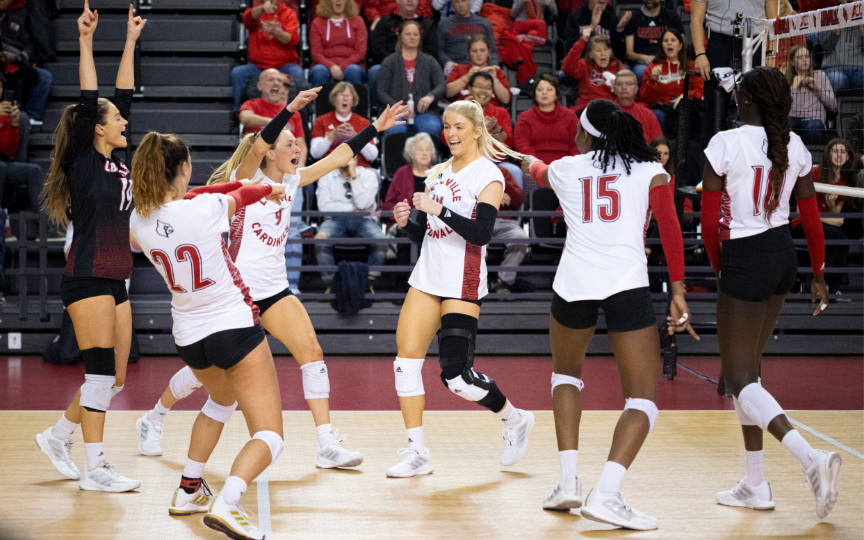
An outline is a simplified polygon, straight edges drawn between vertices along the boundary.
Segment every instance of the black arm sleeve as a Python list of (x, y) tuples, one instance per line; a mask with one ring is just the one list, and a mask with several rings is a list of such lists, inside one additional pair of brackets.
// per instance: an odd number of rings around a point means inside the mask
[(95, 127), (99, 120), (98, 105), (98, 91), (92, 90), (82, 90), (80, 98), (76, 108), (75, 117), (71, 133), (61, 160), (61, 166), (68, 175), (68, 170), (77, 159), (82, 150), (92, 146), (95, 133)]
[(132, 89), (125, 89), (115, 88), (114, 96), (111, 101), (117, 108), (123, 118), (128, 120), (131, 114), (131, 108), (134, 90)]
[(427, 228), (427, 213), (418, 211), (417, 216), (417, 221), (414, 221), (409, 218), (406, 226), (404, 229), (408, 238), (418, 244), (422, 244)]
[(346, 143), (352, 151), (355, 156), (359, 154), (365, 146), (371, 142), (378, 134), (377, 128), (371, 122), (367, 127), (350, 139)]
[(498, 210), (490, 204), (481, 202), (477, 205), (476, 214), (476, 219), (472, 219), (466, 218), (451, 211), (444, 207), (439, 218), (461, 236), (469, 243), (480, 246), (488, 244), (491, 240), (495, 221)]
[(271, 145), (275, 143), (278, 137), (292, 117), (294, 113), (290, 112), (286, 106), (261, 130), (260, 135), (261, 139), (265, 142)]

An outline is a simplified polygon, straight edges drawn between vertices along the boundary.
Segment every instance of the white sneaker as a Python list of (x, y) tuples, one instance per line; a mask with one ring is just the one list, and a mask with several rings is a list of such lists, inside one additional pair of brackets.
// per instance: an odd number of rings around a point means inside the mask
[(66, 477), (75, 480), (80, 479), (81, 475), (79, 470), (71, 459), (71, 448), (73, 443), (71, 441), (65, 442), (53, 436), (53, 427), (50, 427), (42, 433), (36, 436), (36, 442), (38, 447), (48, 456), (56, 470)]
[(388, 469), (386, 473), (388, 477), (404, 478), (419, 475), (429, 474), (433, 472), (434, 468), (431, 462), (431, 454), (428, 448), (423, 453), (407, 448), (401, 448), (396, 455), (406, 455), (400, 463)]
[(230, 506), (225, 503), (221, 496), (217, 496), (212, 503), (209, 510), (203, 519), (204, 524), (211, 529), (221, 532), (234, 540), (264, 540), (265, 532), (249, 523), (251, 512), (239, 506)]
[(319, 448), (317, 455), (316, 467), (326, 469), (346, 467), (356, 467), (363, 463), (363, 455), (359, 452), (353, 451), (349, 451), (341, 447), (340, 443), (348, 439), (351, 436), (347, 434), (341, 438), (337, 438), (338, 434), (338, 428), (333, 434), (333, 439), (329, 444)]
[(592, 489), (585, 501), (584, 505), (581, 509), (581, 515), (588, 519), (622, 528), (636, 530), (652, 530), (658, 528), (658, 521), (654, 518), (629, 507), (622, 495), (618, 493), (614, 496), (605, 496), (596, 489)]
[(557, 482), (555, 487), (549, 495), (543, 500), (543, 508), (549, 510), (566, 510), (579, 508), (583, 505), (581, 479), (577, 476), (571, 475), (566, 480)]
[(201, 484), (198, 490), (192, 494), (188, 494), (180, 487), (176, 488), (173, 498), (169, 507), (169, 514), (175, 516), (181, 516), (190, 515), (196, 513), (208, 512), (210, 506), (215, 499), (205, 481), (201, 478)]
[(751, 508), (755, 510), (770, 510), (775, 508), (770, 482), (764, 481), (757, 487), (751, 486), (741, 479), (732, 490), (717, 492), (716, 497), (717, 503), (723, 505), (737, 507)]
[(112, 465), (103, 462), (102, 466), (90, 471), (88, 471), (85, 465), (79, 484), (79, 489), (86, 490), (112, 492), (127, 492), (139, 488), (141, 484), (139, 481), (124, 477), (117, 472)]
[(504, 447), (500, 459), (500, 463), (505, 466), (515, 465), (524, 455), (527, 449), (528, 439), (528, 435), (533, 428), (535, 423), (535, 418), (532, 412), (519, 409), (521, 416), (521, 421), (517, 426), (510, 428), (504, 428), (502, 433), (504, 441)]
[(139, 436), (138, 441), (138, 450), (140, 454), (147, 456), (161, 456), (163, 452), (161, 448), (160, 443), (162, 436), (162, 422), (154, 422), (147, 419), (148, 411), (145, 415), (137, 420), (136, 427)]
[(810, 468), (805, 471), (805, 477), (808, 488), (812, 491), (816, 502), (816, 508), (818, 519), (824, 519), (830, 513), (837, 501), (839, 493), (839, 474), (842, 463), (841, 456), (835, 452), (813, 449), (809, 454), (813, 462)]

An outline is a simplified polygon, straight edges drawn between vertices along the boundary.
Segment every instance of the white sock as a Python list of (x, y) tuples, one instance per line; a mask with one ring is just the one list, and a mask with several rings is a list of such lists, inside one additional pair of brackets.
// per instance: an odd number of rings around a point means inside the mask
[(237, 506), (241, 497), (248, 487), (245, 481), (239, 477), (235, 476), (230, 476), (226, 481), (219, 495), (222, 497), (226, 505), (233, 506)]
[(559, 457), (561, 465), (561, 481), (565, 480), (570, 476), (577, 476), (577, 466), (578, 450), (565, 450), (563, 451), (559, 451)]
[(182, 476), (192, 479), (201, 478), (204, 470), (206, 466), (206, 462), (202, 463), (197, 462), (187, 458), (185, 467), (183, 471)]
[(105, 462), (103, 450), (103, 442), (97, 443), (85, 443), (85, 449), (87, 460), (87, 470), (92, 471), (102, 466)]
[(745, 470), (746, 470), (744, 479), (747, 484), (754, 487), (758, 487), (761, 483), (765, 481), (764, 474), (764, 468), (763, 451), (745, 451)]
[(155, 406), (154, 409), (149, 412), (147, 416), (147, 419), (152, 422), (156, 422), (160, 423), (163, 422), (165, 416), (170, 409), (163, 406), (160, 399)]
[(316, 427), (319, 440), (319, 448), (322, 448), (334, 440), (332, 428), (331, 424), (327, 423)]
[(409, 448), (422, 453), (425, 452), (425, 443), (423, 431), (423, 426), (407, 429), (408, 438), (409, 444)]
[(517, 426), (522, 420), (521, 413), (508, 400), (502, 410), (496, 413), (504, 424), (506, 428), (511, 428)]
[(72, 422), (67, 419), (66, 420), (65, 413), (58, 422), (52, 429), (52, 436), (62, 441), (67, 442), (70, 440), (72, 435), (79, 425)]
[(599, 480), (596, 486), (597, 491), (606, 496), (615, 496), (619, 491), (620, 484), (626, 472), (626, 468), (616, 462), (608, 461), (605, 464)]
[(809, 455), (812, 448), (800, 434), (796, 429), (792, 429), (786, 434), (782, 440), (782, 442), (789, 450), (801, 463), (806, 471), (812, 464), (812, 460)]

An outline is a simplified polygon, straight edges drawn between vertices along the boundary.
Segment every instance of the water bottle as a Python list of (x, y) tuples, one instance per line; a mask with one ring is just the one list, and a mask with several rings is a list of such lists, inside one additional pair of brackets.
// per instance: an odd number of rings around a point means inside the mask
[[(407, 102), (406, 104), (408, 108), (409, 111), (413, 113), (415, 109), (413, 97), (413, 94), (409, 93), (409, 97)], [(414, 125), (414, 120), (413, 116), (411, 116), (407, 118), (407, 124), (410, 125)]]

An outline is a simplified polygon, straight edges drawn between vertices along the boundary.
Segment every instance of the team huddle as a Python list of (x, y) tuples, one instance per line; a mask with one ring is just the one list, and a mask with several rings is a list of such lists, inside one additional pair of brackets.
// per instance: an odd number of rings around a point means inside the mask
[[(173, 335), (185, 367), (173, 376), (155, 407), (136, 422), (141, 455), (161, 455), (162, 420), (173, 405), (203, 386), (210, 396), (194, 422), (186, 464), (167, 511), (172, 515), (204, 514), (204, 524), (235, 539), (264, 539), (239, 504), (249, 484), (277, 460), (284, 447), (280, 389), (265, 330), (284, 344), (301, 367), (303, 388), (319, 437), (317, 468), (351, 468), (363, 463), (363, 454), (346, 449), (330, 422), (328, 370), (306, 309), (291, 291), (285, 272), (282, 243), (287, 234), (296, 190), (345, 165), (382, 132), (402, 123), (408, 109), (400, 103), (385, 109), (378, 119), (311, 167), (299, 168), (300, 148), (286, 125), (293, 114), (315, 99), (320, 88), (304, 91), (259, 132), (248, 136), (206, 185), (186, 191), (193, 171), (188, 147), (175, 136), (151, 132), (142, 139), (129, 170), (112, 152), (127, 145), (123, 132), (131, 109), (134, 43), (146, 21), (129, 14), (126, 48), (119, 68), (114, 100), (99, 98), (91, 47), (99, 15), (86, 8), (79, 21), (81, 52), (81, 99), (63, 113), (46, 190), (46, 208), (55, 222), (76, 224), (61, 288), (85, 360), (86, 380), (59, 422), (35, 438), (60, 474), (79, 481), (79, 489), (121, 493), (141, 486), (106, 462), (102, 447), (103, 422), (113, 396), (123, 389), (132, 329), (125, 279), (132, 273), (132, 250), (144, 253), (164, 279), (172, 295)], [(429, 170), (425, 191), (395, 205), (394, 220), (422, 248), (398, 322), (394, 380), (408, 440), (403, 459), (385, 472), (388, 477), (401, 478), (432, 473), (434, 465), (422, 431), (425, 394), (421, 372), (431, 341), (438, 334), (442, 383), (453, 393), (494, 412), (503, 423), (502, 466), (514, 465), (524, 456), (535, 420), (531, 412), (514, 407), (492, 377), (475, 369), (474, 350), (481, 304), (488, 291), (485, 257), (504, 189), (504, 178), (495, 163), (509, 156), (522, 162), (523, 171), (558, 195), (568, 229), (566, 245), (554, 280), (549, 332), (553, 361), (551, 385), (562, 476), (541, 506), (550, 510), (578, 509), (588, 519), (638, 531), (658, 528), (658, 520), (629, 507), (618, 488), (657, 419), (657, 377), (660, 345), (649, 287), (644, 242), (645, 219), (656, 216), (671, 283), (669, 332), (693, 331), (685, 295), (683, 242), (667, 174), (659, 162), (659, 154), (645, 143), (640, 123), (609, 100), (595, 100), (582, 112), (576, 141), (580, 154), (548, 164), (508, 149), (488, 133), (481, 108), (472, 101), (456, 101), (443, 113), (444, 137), (453, 157)], [(814, 269), (813, 298), (821, 297), (815, 316), (827, 308), (828, 292), (824, 280), (824, 240), (810, 171), (811, 155), (788, 125), (789, 85), (774, 68), (757, 68), (744, 75), (736, 95), (743, 127), (715, 135), (707, 149), (701, 217), (706, 249), (718, 279), (718, 333), (723, 370), (745, 438), (746, 475), (733, 489), (716, 493), (719, 504), (763, 510), (775, 507), (762, 462), (762, 432), (767, 429), (801, 462), (820, 520), (836, 505), (841, 458), (837, 453), (811, 449), (759, 381), (759, 362), (785, 297), (794, 283), (797, 259), (787, 226), (793, 193), (802, 216)], [(583, 363), (602, 309), (626, 400), (605, 465), (595, 486), (584, 498), (577, 468)], [(223, 489), (214, 496), (202, 476), (224, 426), (239, 405), (252, 435), (237, 455)], [(72, 462), (71, 436), (80, 424), (88, 457), (82, 471)]]

